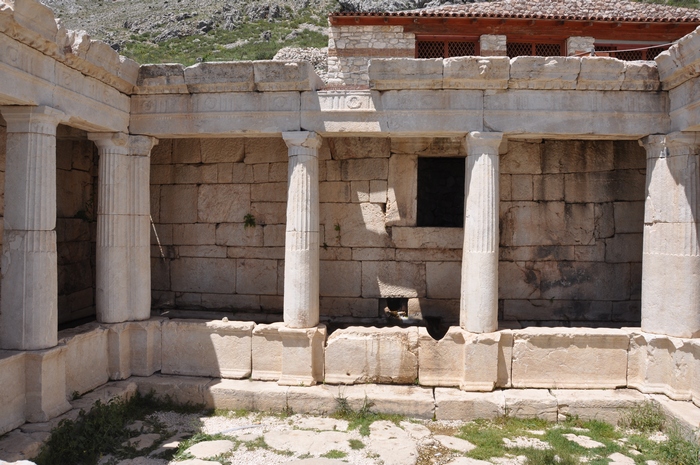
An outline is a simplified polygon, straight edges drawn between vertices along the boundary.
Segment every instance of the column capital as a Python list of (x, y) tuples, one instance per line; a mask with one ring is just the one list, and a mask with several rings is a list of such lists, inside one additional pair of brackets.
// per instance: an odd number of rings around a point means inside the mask
[(503, 141), (503, 133), (497, 132), (469, 132), (466, 137), (467, 156), (481, 155), (483, 154), (498, 155), (500, 146)]
[(639, 140), (639, 144), (644, 147), (647, 153), (647, 159), (662, 158), (666, 158), (672, 156), (691, 155), (700, 153), (700, 132), (675, 132), (666, 135), (660, 134), (654, 135), (650, 135)]
[(106, 133), (88, 133), (88, 139), (94, 142), (98, 149), (102, 150), (109, 149), (122, 148), (125, 152), (128, 148), (129, 144), (129, 135), (121, 132), (108, 132)]
[(159, 143), (158, 139), (148, 136), (129, 136), (129, 154), (135, 156), (150, 157), (150, 154), (153, 147)]
[(66, 114), (59, 110), (46, 106), (0, 106), (0, 111), (7, 124), (7, 132), (14, 132), (41, 133), (55, 135), (57, 125), (68, 119)]
[(292, 132), (283, 132), (282, 136), (287, 146), (291, 149), (296, 147), (314, 150), (318, 150), (320, 148), (322, 141), (321, 137), (316, 132), (310, 131), (294, 131)]

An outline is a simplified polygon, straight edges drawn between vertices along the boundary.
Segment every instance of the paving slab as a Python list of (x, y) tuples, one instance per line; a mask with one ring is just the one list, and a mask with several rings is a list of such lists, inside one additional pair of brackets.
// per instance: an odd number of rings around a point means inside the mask
[(454, 450), (465, 453), (470, 451), (476, 448), (476, 446), (468, 441), (458, 438), (452, 436), (442, 435), (435, 435), (434, 438), (441, 444), (445, 447), (451, 450)]
[(282, 451), (289, 451), (299, 454), (309, 453), (316, 456), (325, 454), (332, 450), (339, 450), (347, 453), (350, 449), (348, 440), (354, 437), (348, 433), (336, 431), (324, 431), (320, 432), (303, 430), (291, 430), (289, 431), (271, 431), (264, 434), (265, 441), (271, 448)]
[(563, 434), (564, 437), (570, 441), (574, 442), (580, 446), (587, 449), (591, 449), (601, 447), (605, 447), (605, 445), (599, 442), (594, 440), (587, 436), (583, 435), (578, 435), (571, 433)]
[(389, 421), (376, 421), (370, 427), (370, 437), (371, 443), (368, 448), (370, 452), (376, 454), (380, 460), (384, 462), (384, 465), (415, 465), (418, 457), (418, 453), (416, 445), (407, 432)]
[(608, 465), (635, 465), (635, 460), (632, 458), (624, 455), (620, 453), (614, 453), (607, 457), (611, 460)]
[(447, 465), (493, 465), (492, 462), (485, 461), (466, 457), (460, 457), (446, 464)]
[(186, 449), (185, 453), (189, 453), (196, 458), (200, 459), (204, 459), (218, 456), (227, 452), (234, 448), (235, 444), (229, 440), (217, 440), (213, 441), (206, 441), (198, 443)]
[(295, 421), (295, 426), (300, 429), (304, 429), (326, 431), (347, 431), (348, 425), (348, 421), (340, 419), (321, 417), (303, 417)]
[(429, 428), (423, 425), (406, 421), (400, 422), (400, 427), (404, 429), (414, 440), (420, 440), (424, 438), (428, 437), (432, 434)]

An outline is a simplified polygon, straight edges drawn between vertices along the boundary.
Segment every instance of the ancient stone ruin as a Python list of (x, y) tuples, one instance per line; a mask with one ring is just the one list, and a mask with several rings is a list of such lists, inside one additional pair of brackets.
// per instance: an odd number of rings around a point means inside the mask
[[(0, 434), (29, 423), (46, 422), (70, 410), (73, 394), (108, 392), (118, 381), (218, 407), (330, 411), (340, 384), (350, 400), (361, 401), (371, 384), (377, 408), (424, 417), (461, 418), (534, 411), (554, 420), (566, 413), (591, 414), (589, 399), (608, 406), (653, 395), (696, 428), (700, 401), (700, 203), (700, 31), (689, 32), (649, 62), (591, 55), (594, 37), (571, 36), (565, 56), (507, 56), (507, 35), (482, 35), (481, 55), (414, 59), (417, 35), (400, 25), (343, 25), (351, 16), (332, 17), (328, 83), (320, 80), (310, 63), (273, 61), (140, 65), (84, 34), (59, 28), (51, 11), (34, 0), (0, 1), (0, 167), (4, 188), (0, 316)], [(397, 57), (361, 46), (383, 34)], [(619, 32), (643, 23), (621, 17)], [(571, 17), (551, 21), (595, 21)]]

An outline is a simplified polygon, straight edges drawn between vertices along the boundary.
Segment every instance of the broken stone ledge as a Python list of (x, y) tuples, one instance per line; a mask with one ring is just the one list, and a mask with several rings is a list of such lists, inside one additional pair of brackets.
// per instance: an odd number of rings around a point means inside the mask
[[(672, 400), (700, 404), (700, 340), (676, 338), (643, 333), (637, 329), (575, 328), (531, 328), (474, 335), (454, 326), (439, 342), (429, 336), (424, 328), (394, 328), (350, 327), (320, 338), (314, 360), (314, 383), (325, 383), (326, 389), (360, 392), (373, 384), (428, 390), (451, 387), (454, 396), (462, 396), (455, 392), (496, 392), (505, 388), (513, 397), (522, 389), (550, 390), (605, 389), (632, 389), (643, 394), (661, 394)], [(110, 380), (135, 379), (131, 376), (148, 377), (160, 371), (164, 374), (180, 375), (191, 381), (191, 386), (180, 381), (168, 392), (173, 398), (210, 395), (197, 386), (214, 378), (217, 386), (231, 379), (250, 378), (248, 387), (262, 380), (273, 381), (260, 386), (276, 386), (282, 377), (285, 358), (293, 353), (284, 343), (282, 323), (266, 325), (243, 321), (170, 319), (159, 317), (145, 321), (114, 324), (89, 324), (60, 333), (58, 347), (39, 351), (0, 351), (0, 435), (29, 421), (44, 422), (70, 409), (67, 399), (98, 389)], [(300, 400), (314, 392), (293, 383)], [(255, 408), (261, 408), (254, 391), (248, 401)], [(421, 406), (412, 415), (432, 415)], [(332, 404), (332, 396), (328, 395), (325, 402)]]
[(629, 62), (607, 57), (535, 57), (527, 56), (511, 58), (470, 56), (444, 59), (423, 59), (401, 58), (373, 59), (369, 62), (369, 84), (372, 89), (381, 91), (413, 89), (469, 89), (473, 90), (496, 89), (568, 90), (659, 91), (661, 86), (656, 63), (647, 61)]

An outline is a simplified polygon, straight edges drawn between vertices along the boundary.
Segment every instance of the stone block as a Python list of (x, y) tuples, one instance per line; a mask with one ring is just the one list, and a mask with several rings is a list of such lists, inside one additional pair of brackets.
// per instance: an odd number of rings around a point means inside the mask
[(216, 183), (218, 178), (217, 165), (208, 164), (206, 165), (175, 165), (173, 172), (173, 183), (178, 184), (199, 184)]
[(503, 391), (506, 415), (515, 418), (535, 418), (542, 419), (547, 421), (556, 422), (558, 418), (558, 408), (556, 399), (547, 389), (511, 389)]
[(681, 434), (685, 439), (696, 443), (700, 442), (700, 438), (698, 432), (698, 428), (700, 425), (700, 408), (696, 407), (692, 404), (684, 401), (678, 401), (670, 399), (662, 395), (650, 395), (651, 400), (660, 407), (666, 416), (672, 418), (678, 427)]
[(322, 381), (324, 377), (324, 348), (327, 332), (326, 327), (322, 324), (313, 328), (299, 329), (282, 326), (279, 330), (283, 345), (282, 358), (282, 373), (277, 384), (289, 386), (310, 386)]
[(109, 382), (108, 361), (108, 330), (95, 323), (91, 323), (59, 332), (59, 343), (66, 345), (66, 359), (65, 364), (67, 385), (66, 390), (67, 395), (83, 394)]
[(361, 263), (357, 261), (328, 261), (322, 260), (320, 263), (320, 296), (343, 297), (360, 297), (362, 292), (361, 287)]
[(171, 260), (171, 290), (178, 292), (187, 292), (232, 293), (236, 292), (236, 264), (235, 260), (211, 258), (187, 258)]
[(179, 224), (173, 225), (172, 239), (172, 243), (176, 245), (210, 245), (215, 243), (215, 232), (216, 228), (214, 224), (207, 224), (200, 223), (196, 224)]
[(650, 63), (637, 61), (624, 61), (625, 67), (624, 79), (621, 85), (621, 90), (626, 91), (657, 91), (661, 89), (661, 83), (659, 77), (659, 68)]
[(418, 386), (401, 386), (381, 384), (364, 384), (360, 385), (343, 386), (338, 388), (339, 396), (346, 399), (353, 410), (360, 410), (367, 400), (373, 403), (372, 410), (380, 413), (405, 415), (411, 417), (425, 419), (432, 419), (435, 412), (435, 406), (432, 389)]
[(159, 222), (164, 223), (193, 223), (197, 222), (197, 207), (198, 187), (195, 185), (165, 185), (160, 187), (160, 209)]
[(276, 385), (278, 384), (259, 381), (222, 379), (214, 382), (208, 387), (211, 407), (230, 410), (250, 410), (266, 412), (282, 412), (287, 406), (286, 400), (288, 387)]
[(619, 90), (624, 80), (626, 67), (625, 62), (614, 58), (600, 57), (581, 57), (581, 67), (576, 88), (579, 90), (601, 90), (606, 91)]
[(187, 92), (184, 77), (184, 66), (180, 64), (147, 64), (139, 68), (139, 72), (136, 84), (138, 93), (160, 93), (164, 92), (171, 93), (180, 93)]
[(336, 203), (345, 203), (350, 202), (351, 196), (351, 186), (349, 182), (321, 182), (319, 186), (319, 198), (321, 202)]
[(499, 157), (499, 172), (502, 174), (538, 174), (542, 173), (543, 144), (541, 142), (519, 141), (508, 141), (508, 151)]
[[(216, 386), (234, 382), (234, 380), (224, 380), (220, 379), (212, 380), (211, 378), (179, 376), (177, 377), (157, 374), (149, 377), (137, 379), (138, 383), (138, 392), (142, 395), (146, 395), (151, 392), (155, 393), (157, 397), (165, 397), (167, 396), (175, 402), (182, 404), (189, 402), (204, 405), (208, 408), (214, 408), (213, 392)], [(251, 383), (247, 379), (244, 383)]]
[(533, 200), (533, 176), (529, 175), (511, 175), (511, 199), (515, 201), (524, 201)]
[(459, 262), (450, 261), (452, 262), (429, 262), (425, 263), (426, 286), (426, 296), (429, 298), (442, 299), (458, 299), (460, 296), (461, 270), (462, 266)]
[(350, 159), (341, 161), (341, 179), (345, 181), (372, 180), (386, 180), (388, 176), (388, 171), (389, 163), (387, 159), (378, 159), (380, 158), (370, 159), (367, 158), (363, 159)]
[(388, 186), (386, 210), (386, 224), (389, 226), (412, 226), (416, 225), (417, 205), (417, 156), (401, 155), (392, 155), (389, 160), (388, 179)]
[(223, 246), (178, 246), (178, 255), (181, 257), (227, 258), (227, 248)]
[(396, 256), (396, 249), (392, 248), (353, 248), (351, 251), (351, 258), (355, 261), (388, 261), (395, 260)]
[(124, 379), (134, 376), (150, 376), (161, 369), (161, 348), (162, 344), (161, 331), (164, 318), (153, 318), (145, 321), (132, 322), (104, 325), (108, 330), (108, 344), (109, 360), (108, 364), (109, 376), (112, 380)]
[(360, 298), (348, 298), (326, 297), (321, 297), (320, 302), (320, 309), (321, 315), (336, 316), (351, 316), (357, 318), (377, 318), (379, 315), (379, 308), (378, 299)]
[(461, 57), (449, 58), (444, 60), (443, 83), (443, 88), (448, 89), (507, 89), (510, 75), (510, 59), (504, 56), (502, 57)]
[(582, 300), (562, 300), (554, 299), (550, 300), (530, 299), (522, 300), (513, 299), (504, 301), (503, 318), (507, 320), (530, 321), (576, 321), (580, 323), (585, 321), (596, 322), (610, 321), (613, 310), (613, 303), (608, 301)]
[(0, 391), (0, 434), (4, 434), (25, 423), (26, 395), (25, 356), (23, 352), (9, 351), (2, 351), (0, 354), (0, 384), (3, 388)]
[(285, 225), (286, 221), (286, 202), (251, 202), (251, 213), (254, 217), (258, 225)]
[(152, 185), (157, 184), (172, 184), (174, 181), (174, 165), (151, 165), (150, 178), (150, 182)]
[(351, 327), (337, 330), (328, 338), (326, 349), (325, 383), (337, 384), (378, 383), (411, 384), (418, 378), (418, 328), (373, 328)]
[(406, 262), (376, 262), (364, 261), (362, 265), (362, 297), (424, 297), (426, 293), (425, 265)]
[(358, 247), (388, 247), (392, 245), (386, 229), (384, 212), (381, 205), (365, 203), (359, 204), (334, 204), (326, 203), (320, 205), (320, 223), (325, 230), (325, 237), (321, 240), (329, 246)]
[(487, 393), (465, 392), (457, 389), (441, 388), (435, 388), (435, 402), (436, 406), (435, 415), (435, 420), (441, 420), (472, 421), (478, 419), (494, 419), (506, 415), (504, 391), (496, 391)]
[(389, 158), (391, 154), (391, 148), (393, 143), (393, 139), (386, 138), (364, 137), (343, 137), (341, 138), (332, 138), (328, 139), (328, 145), (330, 149), (330, 154), (334, 160), (377, 158)]
[(540, 57), (520, 56), (510, 60), (510, 77), (507, 88), (514, 89), (549, 89), (554, 90), (575, 89), (581, 66), (581, 59), (572, 57)]
[(691, 348), (693, 355), (694, 359), (693, 363), (694, 367), (691, 382), (692, 399), (694, 404), (700, 408), (700, 341), (696, 340), (690, 341)]
[(288, 149), (284, 141), (281, 137), (268, 137), (264, 138), (245, 138), (245, 155), (244, 162), (247, 164), (270, 163), (287, 163), (288, 159)]
[(635, 170), (619, 170), (606, 172), (566, 174), (565, 179), (565, 202), (594, 202), (631, 201), (640, 200), (644, 191), (645, 181), (645, 175)]
[(595, 51), (595, 38), (586, 36), (573, 36), (566, 39), (566, 48), (568, 56), (585, 56), (586, 53), (590, 53)]
[(462, 228), (402, 227), (392, 227), (392, 239), (397, 248), (402, 249), (463, 249), (463, 236), (464, 232)]
[(460, 389), (467, 391), (489, 391), (493, 390), (498, 379), (500, 342), (500, 332), (478, 334), (465, 332), (464, 359), (464, 366), (463, 377), (460, 383)]
[(197, 320), (176, 320), (164, 321), (162, 329), (162, 374), (171, 374), (232, 378), (244, 378), (251, 375), (252, 330), (256, 324), (250, 322), (207, 321)]
[(266, 381), (275, 381), (279, 380), (282, 370), (282, 357), (283, 345), (279, 330), (283, 323), (279, 322), (270, 324), (260, 324), (256, 325), (252, 332), (252, 368), (251, 379)]
[[(243, 161), (244, 157), (244, 143), (245, 139), (241, 138), (216, 138), (214, 139), (201, 139), (200, 144), (201, 155), (203, 163), (238, 163)], [(214, 63), (205, 63), (209, 65)]]
[(556, 328), (530, 328), (513, 332), (514, 340), (512, 360), (512, 385), (517, 388), (535, 388), (610, 389), (627, 386), (627, 351), (629, 344), (629, 336), (625, 331), (616, 329)]
[(377, 90), (429, 89), (441, 89), (443, 84), (443, 59), (386, 58), (388, 59), (374, 59), (370, 60), (368, 68), (370, 88)]
[(285, 241), (285, 230), (286, 228), (284, 224), (267, 224), (263, 228), (263, 244), (265, 248), (274, 247), (284, 247)]
[[(563, 202), (523, 202), (502, 202), (500, 215), (501, 223), (500, 245), (505, 246), (546, 246), (587, 245), (594, 242), (594, 207), (593, 203), (567, 204)], [(527, 227), (527, 225), (538, 225), (537, 228)]]
[(279, 183), (264, 183), (254, 184), (250, 186), (250, 197), (253, 202), (286, 202), (287, 198), (287, 184), (278, 182)]
[(454, 157), (458, 156), (465, 157), (467, 156), (463, 137), (391, 137), (391, 153), (412, 156), (435, 157)]
[(255, 90), (253, 63), (244, 61), (242, 62), (201, 62), (184, 69), (184, 80), (190, 93), (207, 92), (250, 92)]
[(253, 61), (254, 73), (255, 90), (262, 92), (299, 91), (313, 91), (323, 87), (323, 81), (319, 78), (310, 62), (265, 61)]
[(377, 180), (371, 180), (369, 183), (369, 202), (373, 203), (377, 203), (386, 204), (387, 200), (387, 181)]
[(240, 294), (262, 294), (273, 295), (277, 293), (277, 260), (272, 260), (238, 259), (236, 267), (236, 292)]
[(316, 415), (328, 415), (333, 413), (338, 407), (337, 402), (338, 390), (337, 386), (321, 385), (306, 387), (290, 386), (287, 391), (287, 407), (296, 413), (300, 413)]
[(365, 180), (363, 181), (354, 181), (350, 182), (351, 198), (352, 203), (365, 203), (370, 202), (370, 192), (369, 185), (370, 181)]
[(605, 260), (609, 263), (617, 263), (638, 262), (642, 262), (642, 232), (629, 234), (617, 234), (613, 237), (605, 240), (606, 248)]
[(67, 400), (66, 383), (66, 353), (67, 349), (65, 345), (60, 345), (53, 348), (39, 351), (25, 351), (25, 374), (26, 404), (25, 417), (27, 422), (42, 422), (47, 421), (69, 410), (71, 406)]
[(201, 163), (202, 159), (201, 152), (201, 139), (174, 139), (172, 143), (172, 163), (189, 164)]
[(216, 184), (214, 185), (202, 185), (199, 189), (197, 205), (198, 209), (197, 222), (212, 223), (243, 222), (246, 214), (250, 213), (251, 189), (248, 185), (224, 184)]
[(615, 233), (639, 233), (643, 231), (644, 219), (644, 201), (637, 201), (635, 202), (615, 202), (613, 205), (614, 209), (615, 227)]
[(466, 332), (459, 327), (449, 327), (444, 337), (438, 341), (432, 338), (425, 328), (419, 328), (419, 337), (418, 341), (419, 347), (419, 380), (421, 386), (460, 386), (464, 375), (465, 339)]
[(612, 141), (589, 141), (581, 140), (575, 141), (553, 140), (545, 140), (542, 145), (542, 173), (583, 173), (587, 172), (610, 171), (614, 169), (614, 145)]
[(500, 330), (500, 339), (498, 353), (498, 373), (496, 386), (500, 388), (510, 388), (512, 383), (512, 359), (514, 338), (512, 330)]
[(675, 400), (693, 400), (693, 387), (692, 383), (694, 372), (697, 368), (695, 354), (690, 340), (646, 333), (633, 333), (630, 341), (628, 371), (628, 386), (646, 394), (661, 393)]
[(552, 395), (556, 398), (560, 420), (564, 420), (567, 416), (576, 417), (583, 421), (597, 420), (616, 425), (626, 410), (648, 401), (646, 396), (637, 391), (630, 389), (602, 390), (585, 390), (567, 389), (565, 390), (551, 390)]

